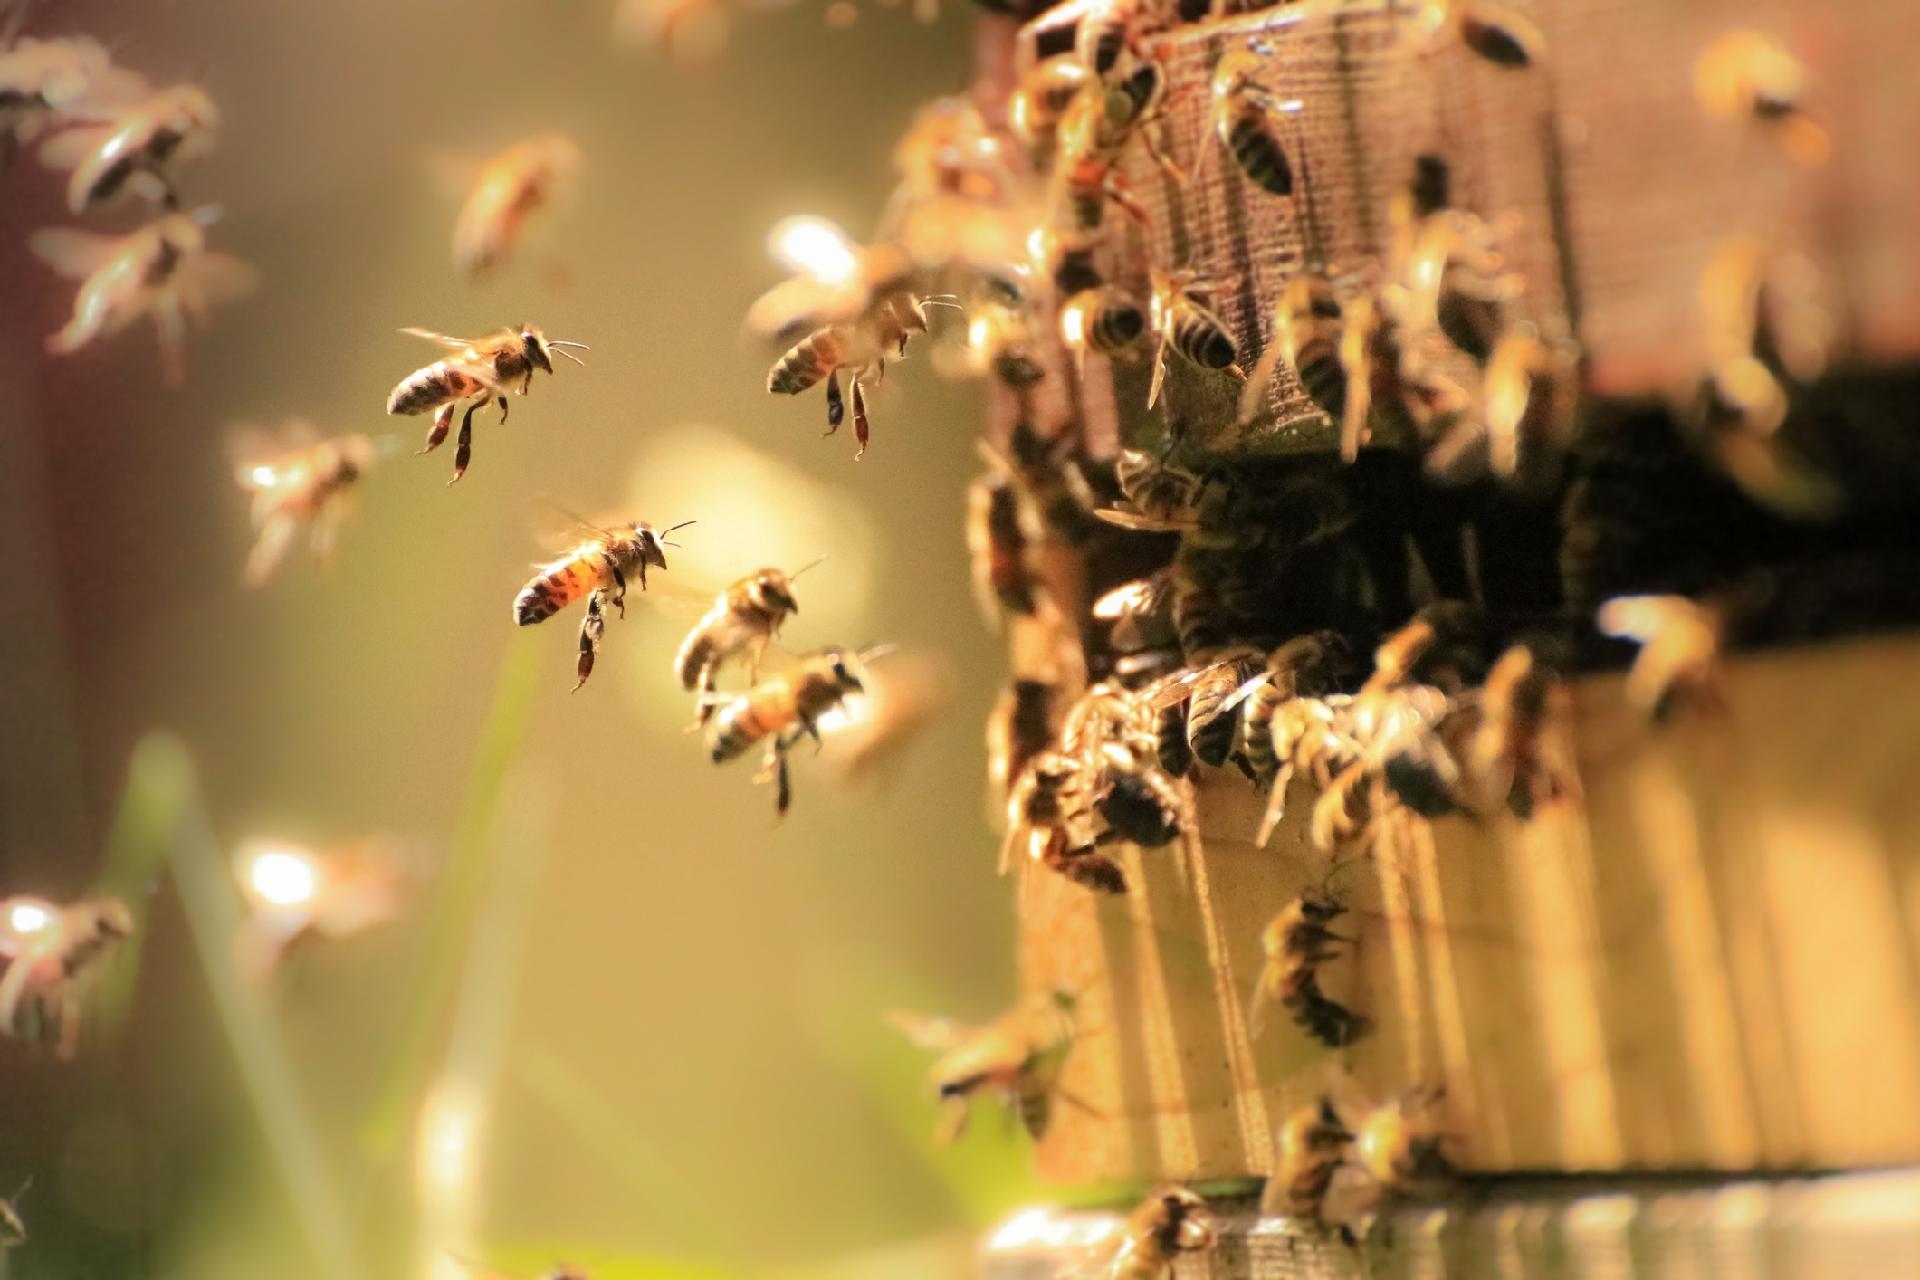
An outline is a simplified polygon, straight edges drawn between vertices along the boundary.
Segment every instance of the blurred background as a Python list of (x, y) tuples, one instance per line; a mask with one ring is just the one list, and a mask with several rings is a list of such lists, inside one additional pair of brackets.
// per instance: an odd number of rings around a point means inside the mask
[[(738, 336), (744, 306), (779, 275), (762, 239), (782, 214), (815, 211), (866, 235), (888, 187), (887, 152), (915, 105), (968, 79), (970, 12), (951, 7), (931, 26), (885, 8), (831, 30), (815, 5), (748, 13), (721, 56), (691, 67), (612, 39), (612, 0), (58, 3), (36, 9), (31, 34), (91, 33), (158, 84), (197, 79), (223, 111), (217, 152), (182, 175), (185, 200), (225, 206), (212, 243), (259, 266), (263, 287), (190, 338), (184, 387), (165, 387), (147, 323), (60, 360), (41, 354), (75, 291), (27, 252), (30, 231), (67, 222), (59, 178), (23, 156), (0, 180), (0, 593), (0, 891), (71, 901), (105, 882), (136, 900), (144, 935), (115, 961), (80, 1059), (67, 1064), (0, 1040), (0, 1185), (35, 1179), (22, 1207), (34, 1238), (10, 1257), (12, 1277), (423, 1275), (444, 1246), (517, 1274), (572, 1260), (596, 1275), (943, 1274), (966, 1268), (967, 1234), (1026, 1194), (1022, 1148), (985, 1115), (960, 1149), (934, 1154), (925, 1062), (880, 1016), (902, 1006), (985, 1020), (1012, 997), (1011, 923), (1003, 886), (990, 875), (980, 731), (998, 668), (968, 593), (961, 527), (978, 393), (931, 377), (923, 350), (890, 376), (874, 407), (874, 446), (856, 466), (850, 430), (824, 441), (820, 395), (774, 400), (763, 389), (771, 354)], [(783, 637), (790, 649), (894, 641), (946, 662), (952, 705), (871, 777), (844, 781), (801, 751), (793, 813), (780, 825), (750, 763), (708, 765), (668, 666), (695, 601), (759, 565), (796, 566), (824, 554)], [(211, 932), (233, 906), (226, 859), (248, 839), (339, 845), (380, 831), (404, 846), (420, 877), (410, 906), (392, 926), (295, 953), (262, 1000), (237, 985)], [(227, 448), (232, 427), (293, 419), (400, 440), (366, 481), (330, 571), (297, 552), (263, 591), (239, 584), (251, 533)], [(399, 326), (473, 335), (527, 319), (593, 350), (535, 385), (504, 426), (480, 414), (472, 470), (449, 491), (450, 451), (413, 458), (427, 420), (384, 417), (387, 390), (435, 354)], [(539, 628), (514, 628), (507, 604), (554, 542), (557, 510), (697, 524), (607, 637), (593, 682), (570, 695), (578, 608)], [(576, 197), (535, 248), (478, 286), (455, 275), (447, 252), (463, 165), (548, 129), (571, 133), (586, 156)], [(126, 206), (89, 225), (129, 229), (142, 215)]]

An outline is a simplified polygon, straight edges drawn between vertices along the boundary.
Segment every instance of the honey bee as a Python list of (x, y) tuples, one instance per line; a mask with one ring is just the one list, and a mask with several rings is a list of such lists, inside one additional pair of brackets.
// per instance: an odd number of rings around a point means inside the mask
[(898, 296), (909, 292), (915, 273), (911, 256), (895, 243), (859, 244), (838, 224), (823, 218), (801, 215), (781, 219), (768, 235), (769, 251), (794, 274), (763, 292), (750, 307), (745, 320), (749, 330), (762, 337), (788, 341), (825, 327), (856, 324), (873, 318)]
[(1197, 474), (1139, 450), (1122, 449), (1115, 462), (1115, 477), (1122, 501), (1115, 507), (1098, 509), (1095, 513), (1102, 521), (1124, 528), (1148, 532), (1178, 532), (1192, 527), (1205, 487), (1205, 480)]
[(1470, 406), (1470, 396), (1456, 381), (1432, 369), (1412, 369), (1400, 344), (1398, 322), (1372, 293), (1356, 296), (1346, 307), (1340, 340), (1340, 360), (1345, 381), (1340, 443), (1342, 460), (1352, 462), (1372, 437), (1372, 419), (1377, 409), (1394, 421), (1409, 425), (1423, 438), (1460, 419)]
[(1060, 313), (1061, 339), (1083, 369), (1085, 353), (1090, 350), (1110, 358), (1130, 352), (1140, 344), (1147, 331), (1147, 314), (1137, 300), (1118, 288), (1107, 286), (1076, 293), (1063, 302)]
[(170, 213), (133, 232), (119, 236), (101, 236), (65, 228), (42, 229), (28, 239), (33, 252), (59, 274), (82, 281), (70, 321), (46, 341), (49, 353), (70, 355), (100, 337), (119, 332), (144, 314), (153, 317), (159, 340), (163, 373), (170, 386), (184, 380), (184, 342), (187, 317), (204, 324), (213, 306), (245, 297), (258, 283), (255, 270), (237, 258), (207, 249), (205, 230), (221, 216), (218, 207), (206, 206), (189, 213)]
[(1257, 1036), (1264, 1025), (1264, 1011), (1269, 1004), (1278, 1001), (1299, 1028), (1327, 1047), (1342, 1047), (1357, 1040), (1370, 1027), (1367, 1019), (1326, 996), (1319, 985), (1319, 965), (1337, 956), (1335, 945), (1356, 946), (1354, 939), (1337, 934), (1328, 926), (1346, 911), (1332, 898), (1308, 893), (1288, 904), (1262, 931), (1262, 945), (1266, 958), (1248, 1012), (1250, 1033)]
[(526, 626), (544, 621), (583, 595), (587, 597), (586, 614), (580, 627), (575, 692), (591, 674), (606, 624), (605, 609), (609, 603), (623, 616), (629, 577), (637, 575), (641, 591), (647, 590), (647, 567), (667, 569), (664, 547), (678, 545), (664, 536), (695, 522), (685, 521), (658, 532), (645, 521), (634, 521), (624, 527), (600, 528), (582, 524), (590, 535), (554, 561), (542, 566), (514, 598), (514, 615), (517, 625)]
[(1476, 607), (1461, 601), (1443, 600), (1422, 607), (1409, 622), (1386, 637), (1374, 652), (1375, 670), (1365, 686), (1375, 692), (1416, 682), (1433, 685), (1452, 695), (1478, 682), (1486, 666), (1486, 619)]
[(1096, 259), (1107, 235), (1103, 230), (1063, 230), (1056, 228), (1040, 228), (1033, 233), (1033, 243), (1030, 247), (1034, 269), (1049, 280), (1058, 296), (1069, 298), (1082, 293), (1099, 290), (1106, 284)]
[(1353, 1139), (1355, 1161), (1379, 1186), (1413, 1194), (1429, 1193), (1436, 1183), (1451, 1177), (1454, 1167), (1445, 1152), (1451, 1137), (1439, 1127), (1439, 1109), (1445, 1095), (1443, 1086), (1418, 1086), (1394, 1101), (1371, 1110), (1358, 1127)]
[(1335, 632), (1317, 632), (1296, 636), (1268, 654), (1264, 669), (1245, 682), (1229, 699), (1223, 711), (1240, 715), (1238, 735), (1241, 762), (1255, 781), (1269, 781), (1279, 764), (1272, 725), (1279, 708), (1291, 699), (1316, 697), (1333, 692), (1349, 657), (1345, 640)]
[[(1108, 623), (1107, 644), (1123, 656), (1115, 669), (1129, 675), (1178, 657), (1178, 635), (1173, 631), (1171, 612), (1171, 574), (1164, 568), (1144, 578), (1126, 582), (1097, 598), (1091, 608), (1091, 617)], [(1175, 673), (1170, 679), (1179, 679), (1182, 673)], [(1184, 767), (1172, 772), (1185, 772)], [(1184, 744), (1184, 728), (1180, 737)]]
[(849, 695), (864, 693), (865, 686), (857, 671), (863, 660), (839, 648), (828, 648), (799, 658), (786, 670), (717, 705), (710, 725), (709, 754), (715, 764), (735, 759), (763, 740), (768, 744), (757, 782), (770, 778), (776, 782), (776, 811), (783, 817), (791, 803), (791, 778), (787, 755), (802, 736), (819, 741), (819, 720), (826, 712), (841, 705)]
[(1118, 894), (1127, 890), (1120, 864), (1097, 849), (1091, 834), (1092, 780), (1086, 763), (1078, 756), (1066, 750), (1046, 750), (1032, 756), (1008, 793), (1006, 826), (999, 859), (1000, 873), (1006, 874), (1018, 852), (1078, 885), (1099, 892)]
[(1289, 279), (1274, 308), (1272, 337), (1242, 389), (1239, 405), (1239, 421), (1245, 423), (1257, 416), (1266, 390), (1283, 360), (1292, 369), (1306, 394), (1325, 413), (1338, 420), (1344, 412), (1347, 382), (1341, 362), (1342, 308), (1331, 281), (1322, 272), (1304, 271)]
[(816, 329), (784, 353), (768, 373), (768, 393), (797, 395), (826, 378), (828, 435), (837, 431), (846, 413), (839, 380), (844, 370), (850, 385), (857, 450), (856, 459), (864, 454), (871, 433), (864, 386), (867, 378), (883, 379), (888, 356), (903, 357), (910, 336), (928, 331), (927, 307), (948, 304), (949, 299), (901, 294), (890, 295), (869, 314), (854, 322), (832, 324)]
[(1224, 764), (1237, 744), (1239, 720), (1234, 696), (1259, 668), (1264, 656), (1253, 646), (1237, 646), (1192, 673), (1187, 714), (1187, 735), (1190, 748), (1200, 762), (1216, 768)]
[(1422, 220), (1407, 267), (1405, 314), (1410, 328), (1419, 333), (1437, 328), (1456, 348), (1485, 365), (1504, 330), (1506, 305), (1520, 294), (1523, 278), (1504, 270), (1504, 259), (1497, 246), (1500, 229), (1473, 214), (1457, 209), (1441, 209)]
[(1025, 308), (987, 297), (975, 302), (970, 311), (968, 329), (969, 373), (991, 372), (1005, 385), (1017, 391), (1024, 391), (1044, 379), (1046, 372), (1038, 357)]
[(823, 561), (824, 556), (789, 574), (777, 568), (762, 568), (730, 585), (685, 637), (674, 659), (674, 672), (685, 690), (698, 692), (698, 724), (704, 724), (711, 715), (718, 673), (727, 660), (744, 653), (748, 684), (757, 684), (764, 652), (788, 617), (800, 610), (791, 584), (800, 576)]
[(967, 537), (975, 594), (983, 614), (990, 624), (997, 624), (1003, 613), (1029, 617), (1038, 612), (1045, 598), (1045, 590), (1032, 572), (1020, 494), (1004, 470), (996, 466), (982, 473), (969, 485)]
[(1110, 1270), (1110, 1280), (1163, 1280), (1171, 1274), (1178, 1255), (1211, 1252), (1218, 1237), (1213, 1216), (1204, 1197), (1186, 1187), (1167, 1185), (1155, 1189), (1129, 1214), (1123, 1238)]
[(530, 217), (551, 204), (582, 163), (579, 146), (565, 134), (549, 133), (514, 144), (485, 163), (456, 220), (452, 240), (452, 253), (455, 269), (475, 279), (497, 267), (515, 250)]
[(282, 843), (250, 842), (236, 851), (232, 867), (242, 895), (252, 909), (235, 940), (235, 956), (249, 976), (261, 982), (272, 977), (288, 950), (309, 940), (345, 938), (397, 919), (409, 889), (399, 850), (390, 840), (376, 835), (318, 852)]
[(107, 123), (70, 128), (50, 139), (40, 150), (40, 160), (50, 168), (71, 171), (67, 192), (68, 210), (77, 216), (99, 207), (126, 191), (172, 211), (179, 208), (173, 173), (182, 164), (202, 158), (211, 151), (220, 120), (217, 110), (205, 92), (194, 85), (180, 85), (156, 94), (128, 108), (119, 118)]
[(1469, 51), (1494, 66), (1509, 69), (1527, 69), (1538, 63), (1545, 45), (1544, 36), (1536, 25), (1521, 13), (1494, 0), (1422, 0), (1421, 23), (1435, 35), (1450, 32)]
[[(1294, 190), (1295, 181), (1292, 163), (1273, 126), (1282, 113), (1298, 110), (1298, 103), (1284, 102), (1255, 79), (1262, 65), (1260, 52), (1252, 47), (1241, 47), (1224, 52), (1216, 64), (1210, 81), (1210, 112), (1207, 126), (1244, 176), (1258, 188), (1274, 196), (1290, 196)], [(1199, 150), (1203, 160), (1210, 153), (1203, 142)]]
[(1519, 819), (1529, 819), (1539, 804), (1554, 802), (1571, 791), (1571, 786), (1545, 758), (1542, 738), (1552, 718), (1565, 714), (1565, 694), (1555, 673), (1537, 659), (1532, 649), (1523, 644), (1513, 646), (1494, 663), (1480, 699), (1480, 720), (1472, 744), (1476, 771)]
[(0, 43), (0, 96), (0, 166), (11, 164), (20, 149), (36, 141), (46, 130), (74, 120), (95, 120), (113, 115), (149, 92), (146, 80), (133, 71), (114, 67), (108, 50), (90, 37), (43, 39), (27, 38)]
[(1731, 121), (1752, 120), (1776, 137), (1785, 153), (1799, 163), (1813, 168), (1825, 163), (1831, 149), (1827, 131), (1806, 115), (1807, 73), (1802, 63), (1773, 40), (1753, 30), (1735, 30), (1717, 39), (1702, 53), (1695, 66), (1695, 89), (1701, 107), (1713, 117)]
[(1110, 82), (1127, 66), (1122, 56), (1137, 49), (1139, 38), (1158, 24), (1154, 6), (1146, 0), (1094, 0), (1084, 5), (1074, 33), (1074, 56), (1099, 79)]
[(1543, 488), (1551, 472), (1551, 460), (1571, 437), (1577, 400), (1576, 367), (1573, 355), (1562, 346), (1548, 344), (1530, 332), (1518, 329), (1501, 336), (1491, 354), (1483, 383), (1483, 422), (1467, 422), (1443, 439), (1428, 456), (1427, 465), (1436, 474), (1458, 478), (1467, 443), (1484, 437), (1486, 462), (1497, 476)]
[(1642, 646), (1627, 676), (1626, 695), (1630, 704), (1657, 721), (1667, 719), (1677, 706), (1689, 703), (1703, 710), (1719, 710), (1726, 704), (1721, 659), (1726, 627), (1725, 611), (1716, 605), (1671, 595), (1620, 597), (1603, 603), (1596, 620), (1603, 634), (1633, 641)]
[(1323, 792), (1333, 786), (1336, 775), (1346, 773), (1358, 760), (1360, 748), (1347, 732), (1345, 714), (1352, 700), (1344, 694), (1321, 697), (1298, 696), (1281, 701), (1273, 710), (1268, 723), (1269, 749), (1275, 761), (1266, 809), (1255, 842), (1263, 849), (1286, 814), (1286, 800), (1291, 783), (1297, 772), (1304, 772)]
[(909, 741), (938, 715), (951, 700), (951, 668), (932, 654), (908, 653), (895, 655), (886, 662), (871, 664), (864, 677), (864, 695), (823, 716), (819, 723), (826, 740), (821, 760), (839, 777), (855, 779), (871, 774), (882, 764), (897, 757)]
[(1144, 736), (1136, 732), (1123, 740), (1103, 742), (1088, 758), (1093, 773), (1089, 783), (1092, 808), (1104, 825), (1092, 841), (1096, 847), (1118, 840), (1151, 850), (1179, 841), (1183, 868), (1197, 864), (1200, 847), (1198, 821), (1190, 784), (1163, 771), (1159, 766), (1158, 735)]
[(1009, 433), (1004, 450), (982, 440), (976, 447), (988, 465), (1009, 477), (1022, 498), (1027, 537), (1030, 543), (1048, 542), (1076, 547), (1086, 544), (1100, 528), (1100, 522), (1094, 518), (1096, 501), (1083, 473), (1072, 461), (1076, 438), (1067, 431), (1051, 437), (1036, 430), (1029, 420), (1016, 421)]
[(387, 413), (411, 416), (433, 411), (433, 423), (420, 453), (431, 452), (444, 442), (459, 404), (467, 403), (457, 442), (452, 485), (462, 477), (471, 459), (473, 414), (491, 400), (497, 400), (503, 424), (509, 415), (508, 389), (516, 382), (515, 395), (527, 395), (536, 369), (554, 373), (550, 355), (558, 354), (578, 364), (584, 364), (568, 348), (587, 349), (584, 343), (548, 339), (537, 326), (526, 324), (474, 339), (455, 338), (415, 327), (400, 330), (450, 349), (456, 353), (419, 369), (402, 380), (388, 396)]
[(0, 1033), (40, 1045), (53, 1044), (58, 1058), (70, 1060), (78, 1050), (82, 989), (116, 948), (134, 934), (135, 920), (126, 902), (111, 898), (80, 902), (64, 908), (33, 898), (17, 897), (0, 902), (0, 953), (9, 961), (4, 977), (0, 977)]
[(1276, 1133), (1276, 1167), (1263, 1192), (1261, 1210), (1263, 1215), (1294, 1217), (1319, 1222), (1329, 1188), (1353, 1138), (1329, 1099), (1322, 1098), (1291, 1113)]
[(252, 497), (251, 520), (257, 536), (243, 572), (246, 585), (263, 586), (281, 562), (295, 535), (304, 527), (313, 555), (324, 562), (330, 557), (340, 526), (351, 512), (352, 492), (374, 461), (376, 451), (373, 442), (360, 433), (332, 437), (278, 455), (245, 458), (236, 466), (236, 480)]
[(1150, 327), (1156, 341), (1152, 380), (1148, 400), (1149, 410), (1158, 402), (1165, 375), (1167, 352), (1172, 351), (1199, 368), (1223, 371), (1243, 381), (1247, 375), (1237, 367), (1238, 346), (1222, 320), (1197, 299), (1206, 287), (1192, 272), (1165, 272), (1154, 268), (1149, 313)]
[(1092, 76), (1086, 64), (1070, 53), (1062, 53), (1038, 61), (1022, 74), (1008, 101), (1008, 123), (1017, 138), (1026, 144), (1037, 162), (1052, 158), (1058, 148), (1061, 125), (1067, 111)]
[(960, 1138), (968, 1123), (971, 1100), (977, 1095), (996, 1096), (1019, 1117), (1030, 1136), (1038, 1140), (1046, 1131), (1055, 1097), (1083, 1107), (1087, 1106), (1058, 1085), (1060, 1070), (1073, 1045), (1076, 999), (1067, 992), (1033, 997), (984, 1027), (971, 1027), (945, 1019), (898, 1012), (889, 1019), (916, 1046), (939, 1054), (928, 1077), (946, 1112), (934, 1135), (937, 1143), (944, 1146)]
[(1059, 126), (1056, 161), (1049, 210), (1069, 215), (1066, 220), (1080, 233), (1094, 232), (1103, 225), (1107, 203), (1115, 204), (1142, 226), (1151, 219), (1132, 194), (1119, 165), (1130, 142), (1139, 138), (1155, 163), (1177, 183), (1185, 183), (1185, 176), (1166, 152), (1159, 134), (1166, 106), (1166, 73), (1157, 61), (1140, 62), (1124, 79), (1109, 85), (1089, 84), (1069, 104)]
[[(1434, 817), (1460, 810), (1461, 772), (1447, 736), (1462, 705), (1442, 690), (1430, 685), (1403, 683), (1365, 686), (1350, 706), (1344, 723), (1351, 738), (1359, 747), (1363, 758), (1348, 767), (1348, 776), (1336, 777), (1328, 792), (1340, 794), (1315, 811), (1316, 839), (1325, 850), (1364, 829), (1370, 815), (1396, 801), (1424, 817)], [(1362, 790), (1363, 777), (1379, 783), (1370, 794)]]
[(1054, 721), (1060, 696), (1058, 683), (1047, 679), (1016, 678), (1002, 691), (989, 718), (987, 736), (990, 787), (1003, 805), (1013, 782), (1024, 775), (1030, 762), (1053, 743)]
[(900, 178), (899, 189), (913, 199), (947, 195), (993, 205), (1005, 200), (1012, 177), (999, 140), (989, 128), (978, 106), (965, 98), (949, 96), (936, 99), (922, 106), (893, 150), (893, 165)]

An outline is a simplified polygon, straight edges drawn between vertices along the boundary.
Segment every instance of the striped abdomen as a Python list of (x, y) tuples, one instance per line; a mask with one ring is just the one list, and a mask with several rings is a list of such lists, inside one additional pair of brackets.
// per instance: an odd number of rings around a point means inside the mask
[(710, 755), (713, 762), (719, 763), (736, 758), (767, 737), (787, 727), (796, 719), (792, 685), (782, 679), (759, 686), (723, 705), (716, 714), (710, 744)]
[(1343, 321), (1343, 309), (1325, 279), (1317, 276), (1301, 276), (1291, 283), (1282, 331), (1276, 335), (1304, 391), (1324, 412), (1337, 419), (1343, 414), (1346, 401), (1346, 372), (1341, 360), (1338, 339)]
[(1282, 196), (1292, 195), (1294, 187), (1293, 169), (1284, 148), (1269, 126), (1266, 112), (1258, 106), (1250, 105), (1222, 124), (1221, 139), (1244, 175), (1257, 186), (1273, 195)]
[(482, 381), (452, 362), (440, 361), (415, 372), (395, 387), (388, 400), (387, 413), (398, 415), (415, 415), (433, 410), (443, 404), (475, 396), (489, 389)]
[(844, 362), (849, 346), (842, 326), (827, 326), (816, 330), (789, 349), (774, 365), (768, 377), (768, 391), (773, 394), (799, 394), (814, 385)]
[(588, 545), (547, 567), (525, 585), (514, 599), (514, 612), (517, 625), (529, 625), (545, 620), (597, 587), (601, 586), (606, 575), (603, 556), (598, 546)]
[(1193, 687), (1189, 706), (1187, 731), (1189, 747), (1203, 763), (1217, 768), (1224, 763), (1233, 749), (1239, 717), (1222, 711), (1222, 705), (1257, 669), (1260, 659), (1255, 651), (1245, 650), (1222, 660), (1219, 665), (1203, 674)]
[(1189, 299), (1181, 298), (1173, 307), (1168, 338), (1169, 345), (1186, 359), (1203, 368), (1224, 369), (1234, 364), (1238, 354), (1237, 345), (1221, 320), (1210, 311)]
[(1109, 287), (1076, 294), (1066, 305), (1072, 316), (1070, 334), (1076, 330), (1079, 340), (1091, 349), (1106, 355), (1117, 354), (1133, 347), (1143, 336), (1147, 327), (1147, 317), (1143, 308), (1118, 291)]

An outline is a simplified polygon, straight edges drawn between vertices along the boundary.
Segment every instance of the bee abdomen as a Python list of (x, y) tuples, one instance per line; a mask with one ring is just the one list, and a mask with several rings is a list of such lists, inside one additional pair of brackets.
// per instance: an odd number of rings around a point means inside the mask
[(674, 670), (684, 689), (693, 690), (699, 681), (702, 672), (714, 661), (716, 646), (709, 629), (703, 626), (689, 634), (676, 655), (674, 662)]
[(1172, 322), (1171, 344), (1180, 354), (1197, 365), (1211, 369), (1223, 369), (1234, 363), (1238, 353), (1235, 341), (1216, 318), (1197, 306), (1180, 307)]
[(741, 697), (723, 705), (716, 714), (710, 745), (710, 758), (716, 764), (739, 757), (765, 736), (766, 730), (756, 713), (750, 698)]
[(817, 383), (840, 364), (841, 345), (833, 329), (828, 327), (815, 331), (789, 349), (775, 364), (769, 374), (768, 391), (772, 394), (799, 394)]
[(1297, 354), (1296, 372), (1303, 389), (1318, 407), (1334, 418), (1338, 418), (1345, 412), (1347, 378), (1333, 341), (1317, 338), (1309, 341)]
[(393, 415), (416, 415), (434, 408), (448, 398), (448, 390), (438, 365), (417, 372), (398, 384), (390, 395), (386, 411)]
[(1266, 125), (1262, 115), (1248, 112), (1235, 118), (1228, 127), (1225, 141), (1235, 160), (1246, 177), (1261, 189), (1278, 196), (1292, 195), (1294, 187), (1292, 166), (1282, 145)]
[(523, 626), (538, 623), (554, 615), (582, 594), (581, 579), (571, 564), (558, 571), (542, 575), (527, 583), (517, 595), (514, 602), (514, 612), (517, 624)]
[(1095, 309), (1088, 330), (1088, 340), (1093, 349), (1104, 354), (1113, 354), (1130, 348), (1140, 339), (1146, 328), (1146, 315), (1139, 306), (1127, 301), (1109, 301)]

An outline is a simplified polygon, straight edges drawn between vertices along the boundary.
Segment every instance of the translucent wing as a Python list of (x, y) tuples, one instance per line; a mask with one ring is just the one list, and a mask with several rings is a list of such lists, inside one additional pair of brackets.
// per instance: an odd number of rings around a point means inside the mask
[(117, 127), (110, 123), (69, 128), (47, 139), (39, 148), (38, 158), (45, 167), (54, 170), (71, 170), (97, 151)]
[(913, 1013), (895, 1011), (887, 1014), (887, 1020), (917, 1047), (934, 1052), (946, 1052), (960, 1042), (969, 1028), (950, 1019)]
[(190, 258), (178, 269), (173, 281), (183, 306), (198, 321), (204, 323), (212, 307), (236, 301), (249, 295), (258, 287), (258, 271), (248, 263), (232, 255), (204, 250)]
[(416, 327), (403, 327), (399, 332), (429, 341), (450, 349), (461, 350), (471, 346), (471, 341)]
[(748, 330), (761, 337), (782, 338), (799, 331), (852, 320), (866, 307), (868, 291), (856, 282), (829, 282), (809, 277), (799, 277), (778, 283), (761, 295), (749, 308), (746, 319)]
[(1183, 532), (1199, 529), (1199, 522), (1191, 517), (1181, 518), (1166, 518), (1149, 516), (1143, 513), (1117, 508), (1102, 508), (1094, 511), (1094, 515), (1102, 521), (1131, 531), (1152, 532)]
[(73, 279), (85, 279), (107, 264), (123, 244), (119, 237), (100, 235), (68, 228), (47, 228), (32, 233), (28, 241), (31, 251), (59, 274)]

